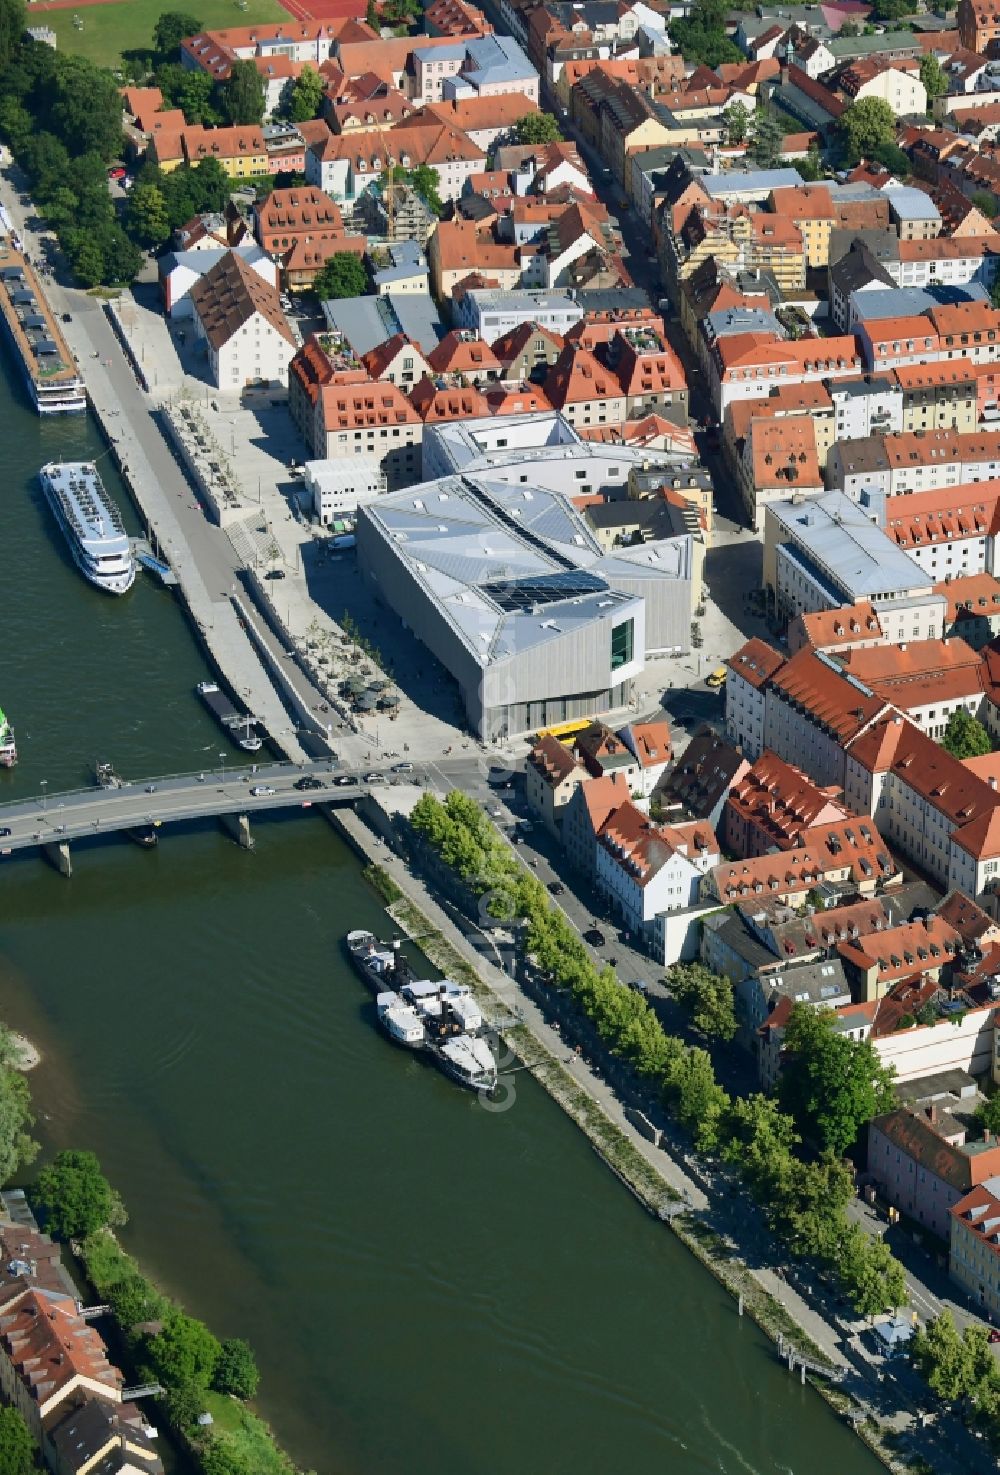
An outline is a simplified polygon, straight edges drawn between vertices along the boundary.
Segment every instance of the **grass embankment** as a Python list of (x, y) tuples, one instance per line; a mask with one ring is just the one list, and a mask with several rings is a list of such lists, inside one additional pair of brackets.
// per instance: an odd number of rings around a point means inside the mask
[(388, 906), (402, 899), (403, 893), (391, 876), (381, 867), (374, 863), (370, 863), (363, 871), (363, 877)]
[[(118, 3), (81, 5), (78, 11), (71, 8), (48, 10), (29, 5), (29, 24), (50, 26), (56, 33), (59, 51), (83, 56), (100, 65), (116, 68), (120, 65), (122, 53), (152, 46), (153, 29), (160, 15), (170, 7), (161, 0), (118, 0)], [(235, 0), (200, 0), (190, 8), (205, 29), (240, 27), (257, 23), (289, 19), (289, 13), (275, 0), (247, 0), (243, 6)], [(74, 15), (82, 22), (82, 30), (74, 24)]]
[[(210, 1411), (215, 1422), (208, 1429), (177, 1417), (178, 1402), (169, 1398), (173, 1390), (159, 1403), (168, 1424), (198, 1460), (213, 1449), (229, 1460), (225, 1468), (260, 1475), (297, 1475), (296, 1466), (277, 1444), (268, 1426), (241, 1402), (204, 1388), (197, 1393), (198, 1412)], [(110, 1230), (101, 1230), (87, 1237), (78, 1247), (78, 1256), (85, 1273), (100, 1301), (111, 1305), (140, 1378), (144, 1373), (144, 1334), (129, 1324), (130, 1318), (121, 1314), (127, 1301), (132, 1307), (143, 1302), (157, 1312), (157, 1321), (180, 1309), (142, 1273), (135, 1259), (124, 1251)]]

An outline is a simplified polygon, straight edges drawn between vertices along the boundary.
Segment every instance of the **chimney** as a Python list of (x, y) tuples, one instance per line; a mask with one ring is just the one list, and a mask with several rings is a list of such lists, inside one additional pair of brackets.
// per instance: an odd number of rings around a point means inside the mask
[(997, 778), (993, 775), (988, 776), (988, 781), (991, 788), (995, 790), (997, 787)]
[(935, 1102), (931, 1102), (927, 1108), (926, 1112), (928, 1119), (932, 1124), (936, 1124), (938, 1119), (937, 1105)]
[(898, 647), (901, 652), (905, 652), (908, 647), (908, 642), (901, 642)]

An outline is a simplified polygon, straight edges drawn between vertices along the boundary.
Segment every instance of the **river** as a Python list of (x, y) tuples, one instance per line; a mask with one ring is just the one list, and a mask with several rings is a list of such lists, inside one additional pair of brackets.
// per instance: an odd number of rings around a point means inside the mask
[[(320, 817), (255, 822), (257, 852), (245, 853), (208, 826), (169, 834), (152, 853), (112, 839), (74, 848), (74, 878), (66, 883), (36, 857), (9, 859), (0, 881), (0, 1013), (39, 1044), (45, 1059), (32, 1078), (44, 1149), (93, 1147), (132, 1211), (124, 1241), (151, 1274), (221, 1335), (247, 1335), (263, 1370), (260, 1408), (294, 1457), (321, 1475), (448, 1475), (509, 1470), (588, 1475), (668, 1467), (673, 1475), (872, 1475), (881, 1467), (814, 1395), (781, 1370), (768, 1344), (703, 1269), (615, 1183), (583, 1138), (528, 1076), (520, 1076), (512, 1109), (495, 1115), (375, 1033), (367, 996), (340, 954), (340, 935), (352, 925), (381, 926), (381, 913), (352, 856)], [(95, 757), (109, 757), (130, 777), (202, 767), (219, 751), (218, 732), (191, 693), (206, 668), (177, 605), (145, 576), (124, 601), (93, 592), (73, 569), (37, 490), (36, 467), (51, 456), (96, 456), (102, 445), (86, 421), (41, 425), (16, 385), (0, 381), (7, 520), (0, 566), (7, 629), (0, 696), (17, 732), (22, 762), (0, 778), (0, 797), (79, 785)], [(108, 460), (104, 478), (137, 526)]]

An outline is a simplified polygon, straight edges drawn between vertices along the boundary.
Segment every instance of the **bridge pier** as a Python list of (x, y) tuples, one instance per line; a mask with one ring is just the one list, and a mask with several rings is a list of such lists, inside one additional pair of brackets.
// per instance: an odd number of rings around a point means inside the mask
[(224, 814), (219, 816), (221, 826), (239, 846), (247, 850), (253, 850), (255, 846), (255, 841), (250, 829), (249, 819), (246, 814)]
[(72, 864), (69, 843), (65, 841), (44, 843), (41, 848), (45, 857), (54, 868), (63, 876), (68, 879), (72, 877)]

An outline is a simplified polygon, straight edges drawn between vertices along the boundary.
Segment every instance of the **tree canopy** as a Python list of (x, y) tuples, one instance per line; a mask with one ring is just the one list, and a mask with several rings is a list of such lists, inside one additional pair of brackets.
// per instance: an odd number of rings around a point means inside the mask
[(981, 1104), (977, 1107), (975, 1114), (976, 1119), (985, 1131), (1000, 1134), (1000, 1092)]
[(872, 157), (880, 145), (894, 142), (897, 121), (893, 110), (888, 102), (876, 97), (867, 97), (853, 101), (844, 111), (838, 121), (837, 128), (846, 157), (852, 163), (857, 163), (863, 158)]
[(15, 49), (25, 30), (27, 19), (27, 7), (24, 0), (0, 0), (0, 67), (7, 66), (13, 57)]
[(62, 1241), (83, 1237), (109, 1225), (119, 1225), (125, 1222), (125, 1211), (120, 1197), (103, 1175), (98, 1158), (93, 1152), (80, 1150), (64, 1150), (48, 1165), (41, 1170), (30, 1192), (31, 1203), (44, 1215), (46, 1230)]
[(704, 1035), (727, 1041), (732, 1040), (737, 1030), (732, 981), (727, 977), (713, 972), (699, 963), (674, 964), (668, 971), (667, 978), (674, 997), (689, 1013), (693, 1027)]
[(180, 109), (189, 124), (216, 124), (222, 121), (222, 115), (217, 105), (215, 83), (208, 73), (187, 68), (178, 62), (169, 61), (160, 65), (154, 72), (153, 81), (162, 93), (165, 106)]
[(220, 1342), (203, 1323), (175, 1309), (168, 1316), (161, 1331), (148, 1342), (147, 1353), (155, 1371), (166, 1386), (188, 1384), (199, 1389), (207, 1388), (211, 1384), (221, 1353)]
[(253, 125), (262, 123), (266, 104), (266, 86), (252, 59), (240, 59), (233, 63), (229, 76), (219, 89), (219, 103), (226, 121), (232, 125)]
[(213, 1378), (213, 1386), (218, 1392), (236, 1397), (244, 1401), (252, 1399), (256, 1394), (259, 1383), (259, 1372), (252, 1349), (244, 1339), (230, 1338), (222, 1340)]
[(7, 1184), (17, 1171), (31, 1163), (37, 1154), (39, 1145), (30, 1138), (30, 1128), (34, 1122), (31, 1107), (29, 1088), (23, 1075), (6, 1063), (0, 1066), (0, 1184)]
[(163, 58), (170, 58), (175, 56), (183, 39), (200, 33), (204, 29), (201, 21), (189, 13), (172, 11), (161, 14), (153, 29), (153, 44), (156, 51)]
[(556, 118), (551, 113), (539, 112), (526, 115), (518, 120), (515, 126), (515, 130), (518, 143), (526, 145), (538, 145), (562, 140), (563, 135)]
[(759, 168), (772, 168), (779, 162), (784, 141), (784, 133), (778, 120), (771, 112), (759, 111), (752, 120), (751, 137), (748, 149), (749, 157)]
[(919, 77), (925, 88), (929, 107), (933, 104), (935, 99), (948, 93), (949, 87), (949, 81), (946, 73), (935, 55), (929, 53), (922, 57), (919, 67)]
[(745, 141), (749, 130), (750, 114), (745, 104), (738, 100), (724, 108), (721, 117), (726, 130), (726, 142), (731, 145), (739, 145)]
[(963, 708), (958, 708), (952, 714), (948, 722), (940, 745), (957, 758), (962, 759), (988, 755), (992, 750), (992, 742), (986, 728)]
[(285, 112), (289, 120), (293, 122), (306, 121), (317, 117), (325, 92), (325, 82), (317, 71), (309, 65), (305, 65), (302, 71), (291, 87)]
[(365, 293), (368, 283), (367, 274), (363, 263), (355, 254), (348, 252), (339, 252), (328, 258), (314, 280), (314, 291), (320, 300), (358, 297)]
[(803, 1134), (835, 1153), (845, 1153), (854, 1143), (862, 1126), (893, 1105), (892, 1071), (883, 1066), (870, 1041), (854, 1041), (833, 1031), (834, 1015), (829, 1010), (818, 1011), (805, 1004), (794, 1004), (785, 1032), (785, 1045), (788, 1056), (780, 1081), (780, 1098)]
[(723, 63), (743, 61), (743, 54), (725, 32), (725, 19), (728, 9), (723, 0), (696, 0), (686, 17), (674, 21), (670, 27), (670, 36), (677, 49), (689, 63), (706, 65), (713, 68)]
[(4, 1406), (0, 1408), (0, 1475), (32, 1475), (38, 1468), (36, 1461), (36, 1445), (21, 1414), (14, 1407)]

